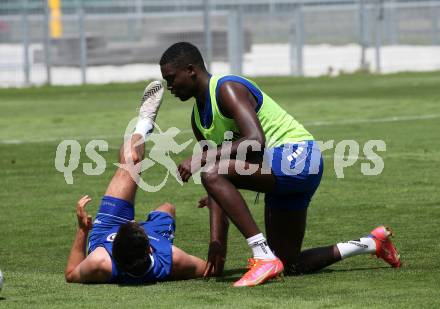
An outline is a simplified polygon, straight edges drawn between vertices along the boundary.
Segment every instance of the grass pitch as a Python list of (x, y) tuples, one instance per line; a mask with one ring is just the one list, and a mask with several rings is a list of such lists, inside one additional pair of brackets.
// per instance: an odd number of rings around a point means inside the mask
[[(381, 261), (362, 256), (343, 261), (315, 274), (298, 277), (289, 277), (254, 288), (235, 289), (230, 286), (243, 272), (247, 258), (250, 254), (245, 241), (235, 228), (231, 226), (228, 258), (224, 278), (160, 283), (154, 285), (134, 287), (111, 285), (82, 285), (64, 283), (63, 271), (76, 228), (75, 203), (82, 194), (90, 194), (94, 199), (88, 210), (92, 215), (97, 211), (98, 204), (115, 169), (118, 148), (127, 122), (134, 116), (144, 84), (120, 84), (101, 86), (64, 87), (0, 90), (0, 267), (5, 277), (5, 286), (0, 295), (0, 307), (16, 308), (35, 307), (91, 307), (220, 308), (369, 307), (438, 307), (439, 260), (438, 223), (440, 216), (439, 169), (440, 159), (440, 73), (381, 75), (354, 75), (308, 79), (288, 78), (256, 79), (260, 86), (309, 129), (318, 141), (355, 139), (361, 146), (360, 160), (344, 170), (345, 178), (337, 179), (334, 169), (334, 149), (325, 151), (325, 170), (323, 180), (310, 208), (304, 248), (326, 245), (363, 236), (378, 224), (389, 224), (396, 233), (395, 242), (401, 252), (403, 267), (398, 270), (391, 269)], [(143, 219), (146, 213), (166, 200), (177, 205), (177, 227), (175, 244), (195, 255), (206, 257), (209, 236), (208, 213), (206, 209), (197, 209), (197, 200), (204, 195), (203, 188), (191, 182), (181, 187), (173, 178), (169, 178), (165, 187), (157, 193), (137, 192), (136, 219)], [(83, 173), (81, 164), (74, 174), (74, 185), (68, 185), (54, 166), (56, 147), (62, 139), (78, 139), (82, 148), (80, 163), (92, 162), (85, 154), (84, 149), (89, 140), (100, 138), (108, 141), (109, 151), (101, 153), (107, 161), (107, 168), (102, 175), (88, 176)], [(182, 143), (192, 138), (189, 121), (191, 104), (178, 102), (167, 93), (157, 121), (163, 130), (173, 126), (182, 130), (176, 140)], [(360, 163), (370, 162), (362, 155), (362, 147), (367, 140), (380, 139), (386, 141), (386, 152), (378, 152), (386, 165), (379, 176), (363, 176)], [(158, 184), (164, 178), (165, 168), (155, 165), (142, 176), (151, 184)], [(244, 192), (245, 196), (259, 225), (263, 228), (263, 202), (254, 205), (254, 194)], [(177, 163), (191, 154), (192, 146), (173, 157)]]

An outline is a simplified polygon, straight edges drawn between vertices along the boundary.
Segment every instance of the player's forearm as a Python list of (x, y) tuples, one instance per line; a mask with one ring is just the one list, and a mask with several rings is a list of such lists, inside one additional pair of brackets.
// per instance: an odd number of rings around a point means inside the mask
[(228, 231), (229, 221), (226, 215), (223, 211), (213, 199), (209, 198), (208, 204), (210, 211), (210, 224), (211, 238), (209, 246), (208, 255), (208, 261), (207, 268), (205, 271), (204, 276), (217, 276), (221, 275), (223, 271), (227, 253), (227, 245)]
[(67, 282), (69, 276), (76, 267), (85, 259), (86, 255), (85, 251), (86, 249), (86, 245), (87, 241), (88, 231), (80, 228), (78, 228), (75, 239), (72, 246), (68, 259), (67, 264), (65, 270), (65, 275)]
[[(254, 162), (257, 161), (257, 162), (262, 161), (263, 153), (264, 153), (265, 141), (257, 137), (250, 137), (243, 137), (233, 142), (228, 146), (223, 144), (219, 146), (215, 149), (206, 150), (200, 153), (199, 157), (195, 158), (195, 162), (201, 162), (201, 166), (205, 166), (209, 159), (210, 160), (217, 162), (224, 158), (236, 160), (238, 155), (239, 160)], [(230, 149), (224, 148), (226, 147)]]

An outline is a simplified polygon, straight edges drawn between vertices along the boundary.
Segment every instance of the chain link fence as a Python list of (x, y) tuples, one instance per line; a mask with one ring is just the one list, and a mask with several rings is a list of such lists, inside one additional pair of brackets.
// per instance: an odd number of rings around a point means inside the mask
[(125, 81), (133, 81), (160, 77), (158, 62), (163, 50), (176, 41), (190, 41), (200, 48), (212, 73), (232, 73), (252, 76), (263, 75), (301, 75), (312, 76), (356, 71), (389, 72), (429, 70), (440, 69), (440, 0), (423, 1), (415, 0), (220, 0), (164, 0), (160, 1), (142, 0), (0, 0), (0, 86), (19, 86), (49, 84), (103, 83)]

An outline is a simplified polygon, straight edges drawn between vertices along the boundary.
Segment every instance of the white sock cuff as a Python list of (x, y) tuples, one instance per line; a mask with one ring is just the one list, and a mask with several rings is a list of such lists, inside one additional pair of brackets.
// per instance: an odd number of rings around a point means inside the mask
[(337, 243), (336, 245), (340, 254), (342, 260), (343, 259), (362, 254), (374, 253), (376, 249), (376, 244), (373, 238), (367, 237), (363, 237), (358, 240), (354, 240), (346, 242), (341, 243)]
[(139, 119), (136, 125), (136, 127), (133, 133), (134, 134), (140, 134), (143, 138), (145, 140), (148, 133), (150, 133), (153, 129), (154, 128), (152, 123), (150, 119)]
[(266, 240), (262, 233), (253, 236), (247, 239), (248, 244), (250, 247), (253, 253), (253, 257), (257, 259), (273, 259), (277, 258), (275, 256), (268, 245)]
[(250, 245), (251, 245), (258, 242), (262, 242), (266, 241), (265, 237), (264, 237), (263, 233), (258, 233), (260, 234), (257, 234), (251, 237), (246, 239), (249, 246)]

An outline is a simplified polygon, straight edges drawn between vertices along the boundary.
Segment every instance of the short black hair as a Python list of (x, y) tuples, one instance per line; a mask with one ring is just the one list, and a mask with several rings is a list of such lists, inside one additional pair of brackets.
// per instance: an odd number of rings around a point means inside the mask
[(129, 222), (120, 226), (113, 243), (112, 255), (115, 260), (116, 264), (120, 270), (136, 277), (143, 276), (147, 271), (151, 264), (151, 260), (148, 254), (150, 243), (144, 229), (135, 222)]
[(182, 67), (191, 64), (199, 66), (201, 68), (205, 69), (204, 61), (202, 56), (198, 48), (194, 45), (188, 42), (179, 42), (170, 46), (163, 54), (161, 58), (159, 63), (161, 66), (167, 64), (171, 64), (177, 67)]

